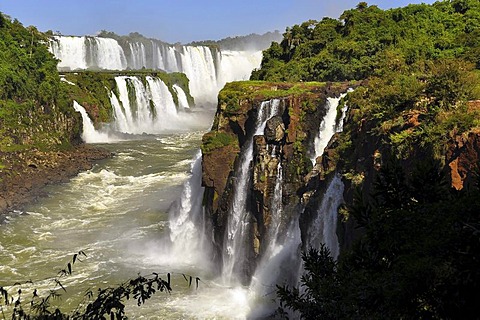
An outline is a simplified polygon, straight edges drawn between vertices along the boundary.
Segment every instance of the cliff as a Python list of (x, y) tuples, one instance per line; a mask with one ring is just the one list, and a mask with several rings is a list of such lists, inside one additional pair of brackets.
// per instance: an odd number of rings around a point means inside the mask
[[(272, 235), (268, 232), (275, 212), (279, 210), (279, 204), (274, 201), (275, 186), (278, 180), (278, 175), (282, 176), (281, 210), (285, 215), (279, 225), (280, 234), (285, 234), (291, 216), (298, 212), (305, 186), (305, 179), (312, 168), (311, 157), (314, 149), (313, 142), (326, 111), (326, 97), (338, 96), (353, 84), (309, 83), (236, 82), (227, 84), (220, 93), (217, 111), (211, 131), (203, 137), (203, 177), (202, 182), (205, 189), (204, 203), (207, 214), (211, 217), (215, 244), (219, 260), (222, 255), (222, 248), (225, 242), (227, 224), (230, 217), (234, 200), (235, 186), (240, 178), (241, 162), (243, 162), (241, 155), (250, 146), (253, 151), (252, 162), (247, 174), (246, 207), (248, 214), (248, 236), (245, 245), (248, 262), (243, 267), (244, 282), (247, 282), (255, 267), (255, 263), (266, 249)], [(256, 133), (263, 113), (267, 112), (261, 105), (268, 103), (267, 109), (276, 109), (274, 116), (263, 119), (265, 127), (263, 132)]]
[[(401, 166), (405, 181), (412, 184), (419, 167), (433, 162), (447, 178), (448, 184), (457, 189), (466, 188), (476, 182), (475, 172), (479, 169), (480, 145), (479, 132), (475, 126), (459, 129), (458, 124), (452, 126), (451, 119), (458, 119), (459, 112), (472, 119), (478, 118), (478, 102), (470, 102), (453, 110), (437, 112), (434, 119), (423, 106), (398, 113), (390, 120), (372, 118), (358, 103), (358, 96), (349, 95), (346, 102), (349, 108), (346, 115), (344, 131), (334, 134), (324, 151), (313, 166), (311, 162), (314, 138), (326, 113), (326, 98), (340, 95), (355, 84), (249, 82), (229, 83), (219, 94), (219, 103), (212, 130), (203, 137), (203, 185), (205, 189), (204, 205), (207, 213), (211, 218), (215, 245), (219, 260), (225, 253), (226, 230), (235, 205), (234, 195), (241, 175), (240, 168), (243, 154), (251, 140), (252, 148), (252, 158), (247, 177), (246, 204), (248, 235), (245, 240), (247, 262), (242, 268), (244, 282), (248, 282), (256, 264), (270, 243), (275, 242), (270, 231), (275, 211), (282, 211), (278, 234), (286, 234), (290, 221), (299, 215), (302, 243), (306, 250), (310, 230), (329, 185), (336, 173), (340, 173), (345, 187), (343, 195), (344, 205), (332, 210), (338, 210), (337, 235), (342, 249), (349, 248), (363, 232), (349, 213), (359, 191), (367, 202), (379, 178), (379, 172), (390, 163), (397, 163)], [(278, 113), (266, 119), (263, 131), (255, 133), (262, 103), (274, 103), (278, 104)], [(281, 204), (275, 203), (275, 187), (281, 178)], [(417, 137), (414, 141), (396, 142), (397, 137)], [(362, 88), (372, 86), (366, 82)]]

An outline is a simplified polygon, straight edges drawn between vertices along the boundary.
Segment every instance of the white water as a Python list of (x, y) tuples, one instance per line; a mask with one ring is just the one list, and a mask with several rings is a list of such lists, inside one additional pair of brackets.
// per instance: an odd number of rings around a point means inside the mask
[(82, 117), (83, 127), (83, 131), (81, 136), (84, 141), (88, 143), (100, 143), (110, 141), (113, 139), (109, 135), (105, 133), (99, 132), (95, 129), (93, 123), (89, 117), (85, 109), (74, 100), (73, 106), (75, 110), (80, 113)]
[(110, 125), (110, 129), (119, 133), (138, 134), (153, 134), (169, 132), (189, 130), (193, 128), (205, 125), (205, 121), (209, 122), (212, 121), (204, 118), (199, 121), (198, 113), (196, 114), (182, 112), (190, 107), (185, 93), (180, 86), (174, 85), (173, 88), (177, 94), (178, 100), (178, 111), (173, 98), (172, 94), (161, 79), (148, 76), (146, 78), (146, 86), (138, 77), (132, 76), (117, 76), (115, 79), (119, 95), (117, 96), (114, 92), (110, 92), (110, 101), (113, 111), (113, 121)]
[[(338, 97), (334, 98), (328, 97), (326, 106), (327, 112), (325, 116), (322, 120), (320, 126), (318, 134), (315, 138), (314, 144), (315, 152), (314, 156), (311, 160), (314, 165), (316, 161), (316, 158), (322, 155), (326, 146), (327, 146), (334, 133), (339, 131), (336, 130), (336, 122), (337, 108), (340, 101), (347, 94), (342, 94)], [(343, 123), (343, 118), (342, 120), (338, 123)]]
[(318, 249), (323, 242), (329, 249), (333, 258), (337, 259), (339, 252), (339, 247), (338, 238), (336, 233), (338, 216), (338, 209), (341, 204), (343, 204), (343, 199), (344, 185), (339, 174), (336, 174), (330, 183), (323, 197), (319, 209), (318, 207), (317, 215), (308, 232), (307, 239), (307, 248), (312, 247)]
[(51, 50), (55, 57), (60, 60), (58, 66), (59, 70), (91, 69), (122, 70), (127, 68), (127, 63), (124, 52), (116, 40), (107, 38), (89, 37), (55, 36), (51, 44)]
[(137, 70), (144, 68), (159, 69), (169, 72), (184, 72), (190, 81), (190, 91), (198, 105), (207, 104), (216, 104), (217, 92), (228, 82), (238, 80), (245, 80), (249, 78), (252, 70), (260, 66), (262, 55), (262, 51), (223, 51), (203, 46), (173, 46), (151, 40), (147, 49), (144, 44), (139, 42), (129, 42), (122, 47), (115, 39), (94, 37), (79, 37), (55, 36), (51, 43), (50, 50), (60, 61), (58, 67), (60, 71), (95, 69), (122, 70), (130, 69)]
[(199, 264), (209, 266), (211, 262), (209, 261), (210, 251), (210, 239), (206, 239), (207, 225), (202, 204), (204, 189), (201, 185), (202, 177), (201, 153), (199, 150), (191, 166), (191, 177), (184, 185), (181, 195), (173, 204), (169, 211), (169, 223), (171, 247), (169, 249), (169, 258), (171, 262), (179, 259), (190, 264)]
[(222, 274), (226, 283), (234, 283), (238, 281), (238, 277), (245, 263), (245, 252), (244, 243), (247, 236), (249, 224), (249, 214), (246, 209), (246, 201), (248, 193), (250, 181), (250, 167), (253, 157), (253, 136), (263, 134), (268, 119), (277, 114), (281, 101), (277, 99), (265, 102), (262, 102), (257, 113), (254, 129), (254, 133), (245, 144), (245, 146), (241, 153), (239, 166), (236, 170), (236, 183), (234, 187), (233, 203), (229, 211), (226, 233), (226, 237), (224, 241)]
[[(52, 282), (43, 280), (52, 278), (63, 268), (75, 252), (83, 249), (88, 256), (84, 261), (73, 266), (74, 274), (61, 280), (68, 293), (62, 292), (62, 299), (51, 301), (54, 306), (60, 305), (62, 310), (74, 307), (82, 298), (86, 290), (118, 285), (140, 272), (144, 275), (154, 272), (159, 272), (163, 278), (167, 272), (172, 272), (173, 293), (168, 295), (159, 293), (140, 308), (130, 303), (126, 309), (131, 319), (196, 319), (200, 313), (207, 318), (218, 317), (233, 318), (239, 308), (246, 311), (242, 291), (217, 286), (210, 269), (192, 257), (192, 251), (180, 250), (173, 254), (162, 250), (165, 239), (171, 239), (169, 224), (176, 220), (168, 217), (169, 205), (181, 194), (182, 208), (191, 212), (198, 208), (201, 190), (198, 183), (198, 164), (191, 166), (192, 158), (198, 159), (198, 148), (203, 132), (162, 135), (139, 140), (101, 145), (116, 153), (113, 158), (102, 161), (91, 170), (81, 174), (67, 183), (48, 187), (46, 191), (48, 195), (26, 209), (26, 215), (8, 217), (6, 224), (0, 225), (0, 262), (0, 282), (14, 293), (18, 287), (11, 287), (14, 282), (31, 279), (41, 295), (53, 287)], [(189, 289), (181, 273), (201, 277), (200, 290)], [(182, 190), (182, 182), (193, 188)]]
[[(299, 215), (292, 217), (289, 227), (285, 236), (281, 242), (277, 242), (270, 252), (266, 254), (257, 268), (251, 282), (249, 293), (249, 301), (250, 311), (248, 317), (250, 319), (263, 319), (271, 315), (279, 306), (276, 300), (276, 285), (285, 285), (298, 287), (298, 279), (300, 278), (301, 266), (301, 234), (299, 224)], [(293, 315), (294, 320), (297, 315)]]
[[(307, 248), (312, 247), (319, 249), (322, 243), (328, 247), (334, 259), (337, 259), (339, 252), (339, 245), (336, 231), (337, 227), (338, 213), (338, 208), (343, 202), (343, 197), (344, 185), (340, 175), (336, 174), (328, 186), (317, 211), (313, 223), (308, 231), (306, 242)], [(321, 129), (315, 146), (316, 152), (322, 152), (316, 155), (316, 157), (320, 156), (334, 134), (343, 131), (343, 124), (348, 107), (346, 104), (342, 109), (342, 115), (336, 124), (335, 121), (336, 111), (339, 101), (348, 93), (343, 93), (337, 98), (329, 98), (328, 102), (329, 108)], [(317, 148), (317, 141), (318, 143), (318, 151)]]
[(175, 84), (174, 83), (173, 88), (177, 94), (178, 100), (178, 106), (179, 110), (185, 110), (190, 108), (190, 106), (186, 95), (182, 88)]

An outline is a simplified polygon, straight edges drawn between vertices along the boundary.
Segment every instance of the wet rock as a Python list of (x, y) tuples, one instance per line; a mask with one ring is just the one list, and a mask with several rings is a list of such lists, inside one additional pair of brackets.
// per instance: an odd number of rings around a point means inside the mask
[(276, 143), (278, 144), (281, 140), (282, 141), (285, 135), (285, 125), (283, 122), (282, 118), (279, 116), (274, 116), (267, 121), (264, 133), (266, 138), (267, 143)]

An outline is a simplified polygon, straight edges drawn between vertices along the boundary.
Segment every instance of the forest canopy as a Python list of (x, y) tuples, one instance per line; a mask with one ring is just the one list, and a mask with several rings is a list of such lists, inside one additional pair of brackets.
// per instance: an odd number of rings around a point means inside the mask
[(432, 5), (422, 4), (412, 4), (405, 7), (387, 10), (383, 10), (374, 5), (369, 5), (365, 2), (360, 2), (356, 8), (345, 11), (338, 19), (324, 18), (320, 21), (310, 20), (286, 29), (281, 43), (273, 43), (269, 49), (265, 50), (261, 68), (252, 73), (251, 80), (288, 81), (338, 81), (366, 79), (380, 69), (385, 68), (392, 59), (384, 59), (387, 53), (394, 59), (399, 58), (409, 66), (444, 58), (459, 58), (475, 64), (476, 68), (480, 68), (480, 2), (476, 0), (452, 0), (436, 2)]

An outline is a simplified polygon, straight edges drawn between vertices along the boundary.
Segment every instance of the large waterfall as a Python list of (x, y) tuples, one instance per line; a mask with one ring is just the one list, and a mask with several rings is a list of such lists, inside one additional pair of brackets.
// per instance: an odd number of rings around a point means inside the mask
[(246, 201), (251, 180), (250, 177), (251, 172), (250, 165), (253, 159), (253, 136), (263, 134), (267, 120), (278, 113), (281, 100), (276, 99), (274, 100), (262, 102), (257, 113), (253, 133), (245, 144), (241, 153), (240, 158), (239, 165), (235, 173), (237, 183), (235, 183), (233, 200), (228, 217), (228, 223), (224, 242), (223, 259), (223, 276), (226, 282), (234, 282), (239, 280), (238, 276), (243, 273), (243, 269), (247, 263), (244, 243), (249, 231), (250, 220), (250, 216), (247, 211)]
[(170, 45), (156, 40), (130, 41), (99, 37), (54, 36), (50, 46), (52, 52), (60, 61), (57, 68), (61, 71), (83, 70), (87, 69), (94, 70), (139, 70), (143, 68), (185, 73), (190, 81), (190, 90), (198, 104), (209, 103), (216, 103), (216, 95), (226, 82), (248, 79), (252, 70), (260, 66), (262, 55), (261, 51), (224, 51), (204, 46), (196, 46)]
[[(118, 131), (132, 134), (155, 133), (161, 130), (171, 129), (178, 122), (177, 115), (177, 108), (174, 102), (173, 97), (168, 88), (160, 79), (147, 76), (145, 86), (138, 77), (117, 76), (115, 79), (120, 97), (116, 97), (115, 93), (111, 92), (110, 96), (114, 114), (114, 129)], [(181, 92), (179, 86), (176, 92)]]

